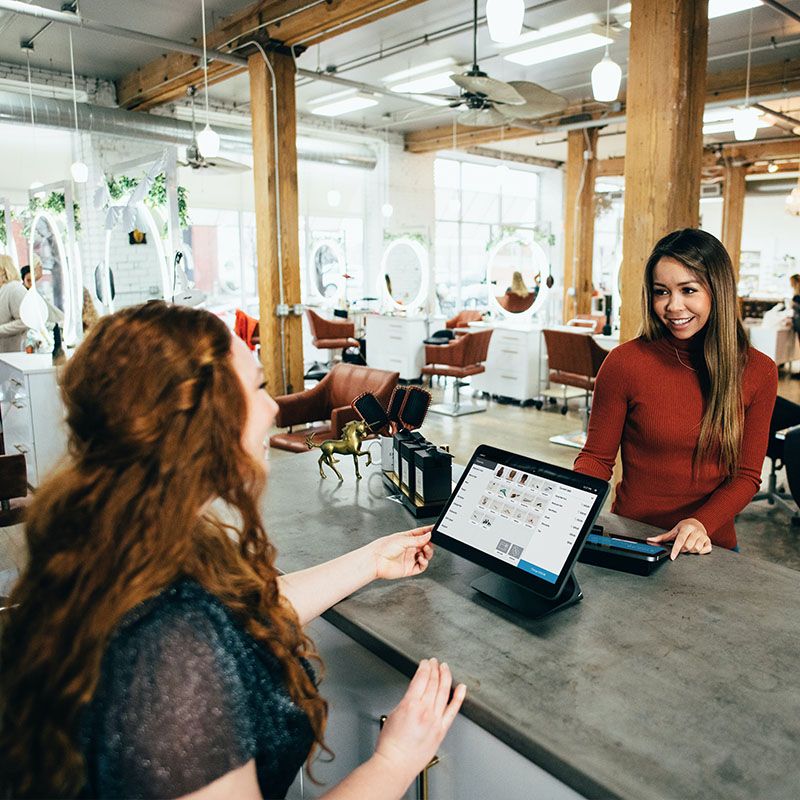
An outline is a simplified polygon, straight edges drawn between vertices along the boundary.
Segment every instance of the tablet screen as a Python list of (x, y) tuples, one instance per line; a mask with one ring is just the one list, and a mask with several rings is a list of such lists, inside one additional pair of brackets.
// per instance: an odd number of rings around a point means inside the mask
[[(609, 489), (605, 482), (545, 463), (482, 446), (474, 455), (436, 527), (436, 532), (461, 545), (457, 551), (495, 570), (493, 562), (506, 566), (495, 571), (538, 590), (552, 591), (566, 577)], [(484, 557), (475, 558), (476, 551)]]

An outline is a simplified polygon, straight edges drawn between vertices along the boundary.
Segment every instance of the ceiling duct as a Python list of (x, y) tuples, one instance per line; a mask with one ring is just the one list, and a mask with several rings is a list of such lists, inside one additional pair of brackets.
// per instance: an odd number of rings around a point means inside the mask
[[(192, 142), (192, 127), (190, 122), (164, 116), (80, 103), (77, 108), (77, 128), (84, 132), (148, 140), (164, 144), (187, 145)], [(300, 136), (297, 143), (298, 160), (334, 164), (373, 170), (378, 162), (375, 152), (365, 145), (324, 142), (310, 137)], [(34, 96), (32, 101), (34, 118), (37, 125), (74, 131), (75, 120), (72, 102), (48, 97)], [(29, 125), (31, 116), (29, 96), (0, 90), (0, 121)], [(215, 125), (215, 130), (220, 136), (222, 153), (252, 157), (252, 142), (250, 129), (228, 128)]]

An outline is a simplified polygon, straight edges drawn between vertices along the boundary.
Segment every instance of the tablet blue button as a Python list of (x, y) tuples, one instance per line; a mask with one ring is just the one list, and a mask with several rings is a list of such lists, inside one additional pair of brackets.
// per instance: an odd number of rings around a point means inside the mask
[(517, 565), (521, 569), (529, 573), (550, 583), (557, 583), (558, 575), (550, 572), (531, 563), (523, 560), (520, 560)]

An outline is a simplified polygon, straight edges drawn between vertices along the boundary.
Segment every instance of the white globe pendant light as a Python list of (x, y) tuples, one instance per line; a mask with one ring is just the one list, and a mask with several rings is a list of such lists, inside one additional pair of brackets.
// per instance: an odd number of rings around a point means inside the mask
[(753, 13), (751, 8), (750, 14), (747, 59), (745, 101), (742, 107), (735, 109), (733, 116), (734, 136), (737, 141), (747, 141), (755, 138), (758, 127), (760, 112), (749, 104), (749, 90), (751, 59)]
[(206, 37), (205, 4), (204, 0), (201, 0), (202, 31), (203, 43), (204, 96), (205, 100), (206, 125), (197, 137), (197, 144), (201, 156), (205, 158), (212, 158), (218, 155), (220, 150), (220, 136), (210, 127), (209, 116), (208, 93), (208, 65), (206, 49)]
[(521, 36), (525, 7), (524, 0), (488, 0), (486, 7), (486, 16), (490, 37), (494, 42), (503, 43), (515, 41)]
[(87, 183), (89, 170), (87, 165), (82, 161), (78, 160), (73, 162), (70, 169), (73, 181), (78, 184)]
[(746, 141), (754, 139), (757, 133), (760, 116), (760, 112), (755, 108), (751, 106), (742, 106), (734, 110), (733, 118), (734, 136), (737, 141)]
[(327, 200), (330, 207), (335, 208), (339, 207), (341, 203), (341, 192), (336, 189), (332, 189), (327, 192)]
[(387, 202), (382, 205), (381, 211), (384, 218), (388, 219), (393, 216), (394, 210), (392, 204)]
[[(606, 44), (604, 56), (593, 68), (591, 74), (591, 81), (594, 100), (601, 102), (612, 102), (617, 99), (621, 85), (622, 73), (621, 67), (610, 58), (608, 44)], [(606, 31), (606, 37), (608, 40), (610, 9), (610, 0), (607, 0)]]
[(220, 150), (220, 136), (207, 124), (197, 136), (197, 144), (201, 155), (205, 158), (212, 158), (218, 155)]
[(622, 76), (622, 71), (620, 66), (612, 60), (607, 51), (602, 60), (596, 64), (592, 70), (591, 77), (593, 96), (597, 102), (614, 102), (618, 97)]

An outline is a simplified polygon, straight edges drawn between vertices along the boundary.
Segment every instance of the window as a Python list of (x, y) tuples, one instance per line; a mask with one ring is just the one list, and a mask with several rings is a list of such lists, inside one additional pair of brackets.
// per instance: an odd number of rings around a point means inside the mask
[(534, 229), (538, 220), (539, 176), (535, 171), (459, 161), (448, 158), (437, 158), (434, 165), (436, 222), (435, 227), (435, 274), (437, 298), (442, 312), (448, 315), (463, 307), (484, 308), (488, 306), (485, 277), (489, 248), (507, 232), (507, 228)]

